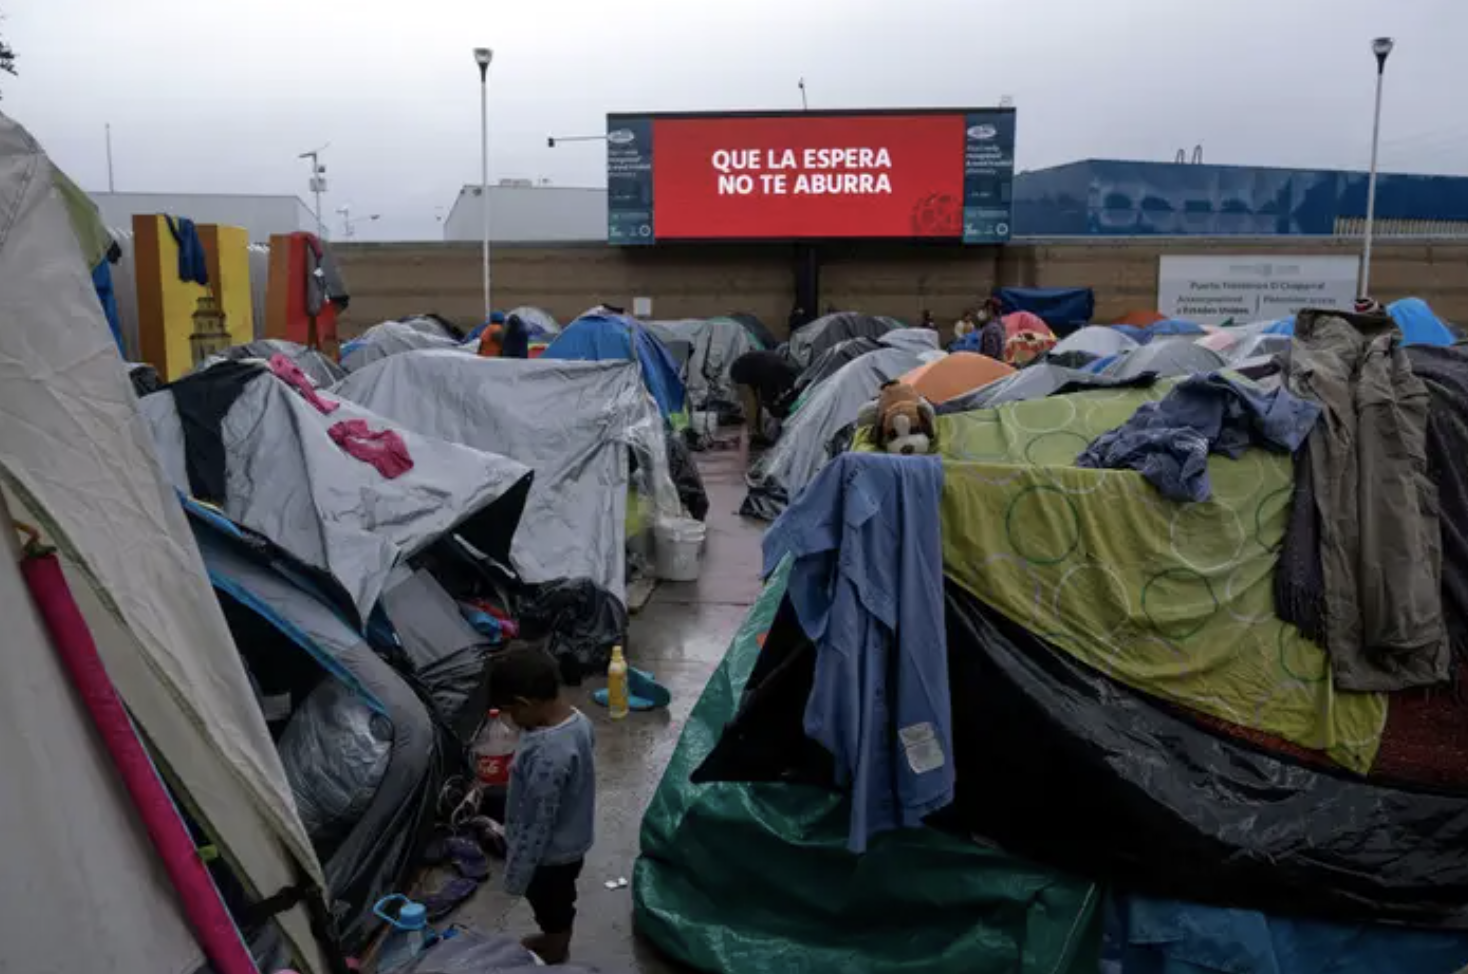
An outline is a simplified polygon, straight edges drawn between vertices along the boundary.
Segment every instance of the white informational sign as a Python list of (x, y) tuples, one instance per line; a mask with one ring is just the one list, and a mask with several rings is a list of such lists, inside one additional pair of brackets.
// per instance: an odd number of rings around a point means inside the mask
[(633, 316), (642, 319), (651, 317), (653, 305), (651, 297), (637, 296), (633, 300)]
[(1163, 256), (1159, 258), (1158, 309), (1165, 316), (1205, 324), (1218, 324), (1230, 319), (1236, 324), (1284, 318), (1307, 306), (1349, 310), (1356, 296), (1358, 263), (1356, 256)]

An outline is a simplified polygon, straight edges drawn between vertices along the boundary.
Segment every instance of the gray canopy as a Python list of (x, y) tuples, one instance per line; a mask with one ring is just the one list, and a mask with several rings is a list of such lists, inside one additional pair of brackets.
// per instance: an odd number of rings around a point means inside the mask
[(1027, 367), (940, 405), (935, 410), (941, 415), (987, 408), (1013, 402), (1027, 401), (1046, 397), (1061, 392), (1075, 392), (1093, 389), (1142, 384), (1151, 380), (1144, 376), (1121, 379), (1043, 362)]
[(413, 319), (406, 321), (386, 321), (368, 328), (362, 335), (344, 345), (340, 365), (349, 374), (383, 358), (409, 351), (434, 349), (455, 350), (467, 354), (471, 351), (454, 338), (442, 333), (441, 327), (431, 319)]
[[(394, 566), (503, 498), (509, 525), (513, 526), (528, 486), (529, 468), (506, 457), (422, 435), (349, 402), (328, 415), (321, 414), (295, 390), (263, 368), (225, 411), (218, 427), (224, 456), (225, 493), (220, 507), (231, 520), (262, 535), (299, 560), (337, 580), (362, 620), (374, 607)], [(177, 404), (177, 385), (141, 400), (141, 413), (150, 425), (165, 475), (182, 491), (191, 492), (191, 465), (202, 462), (198, 444), (186, 441)], [(397, 430), (414, 465), (406, 472), (390, 480), (369, 463), (348, 454), (332, 440), (327, 430), (342, 420), (365, 420), (370, 430)], [(218, 368), (183, 381), (206, 381)], [(497, 546), (507, 551), (509, 538), (501, 538)], [(482, 548), (489, 540), (474, 538)]]
[[(424, 352), (391, 357), (348, 377), (336, 390), (340, 395), (427, 435), (502, 453), (534, 469), (535, 476), (510, 556), (515, 568), (529, 582), (586, 576), (625, 602), (625, 529), (629, 486), (651, 501), (656, 513), (676, 515), (682, 510), (669, 474), (661, 414), (642, 382), (637, 361), (524, 360), (468, 356), (450, 352)], [(634, 481), (629, 464), (635, 456), (638, 470)]]

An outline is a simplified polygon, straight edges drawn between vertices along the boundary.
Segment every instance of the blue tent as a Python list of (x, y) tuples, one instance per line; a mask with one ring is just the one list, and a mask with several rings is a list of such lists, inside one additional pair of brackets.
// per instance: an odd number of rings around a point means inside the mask
[[(1455, 340), (1454, 334), (1421, 298), (1409, 297), (1387, 304), (1387, 310), (1402, 332), (1404, 345), (1425, 345), (1444, 346), (1453, 344)], [(1293, 336), (1295, 327), (1294, 315), (1276, 322), (1264, 329), (1263, 334)]]
[(686, 423), (686, 393), (677, 365), (665, 347), (636, 320), (626, 316), (610, 314), (589, 314), (579, 318), (564, 329), (545, 350), (540, 358), (551, 359), (597, 361), (633, 359), (634, 350), (641, 369), (643, 381), (665, 418), (676, 426)]

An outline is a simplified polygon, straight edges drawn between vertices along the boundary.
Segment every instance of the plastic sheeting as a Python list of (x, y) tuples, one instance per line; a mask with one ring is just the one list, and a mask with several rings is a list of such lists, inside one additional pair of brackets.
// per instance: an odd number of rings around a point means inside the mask
[(1005, 315), (1021, 311), (1032, 313), (1043, 319), (1060, 337), (1090, 323), (1094, 315), (1095, 302), (1094, 293), (1091, 288), (1039, 288), (999, 287), (993, 291), (1000, 304), (1001, 313)]
[(335, 846), (344, 834), (365, 814), (386, 773), (391, 745), (391, 724), (343, 685), (329, 678), (316, 685), (289, 722), (277, 744), (303, 822), (317, 846)]
[(1091, 974), (1095, 971), (1100, 897), (1092, 884), (1024, 861), (961, 836), (925, 829), (895, 831), (878, 837), (863, 856), (846, 851), (850, 809), (840, 795), (819, 788), (787, 784), (691, 783), (690, 774), (702, 763), (734, 712), (782, 601), (786, 566), (775, 571), (693, 709), (643, 821), (633, 888), (636, 929), (673, 958), (700, 970), (736, 974), (749, 971), (859, 971), (863, 974), (1000, 974)]
[(517, 605), (521, 637), (528, 640), (549, 639), (549, 650), (559, 663), (563, 681), (577, 686), (585, 675), (605, 673), (613, 646), (625, 642), (628, 620), (623, 604), (586, 578), (574, 578), (531, 586)]
[[(749, 491), (741, 507), (740, 514), (773, 520), (815, 475), (829, 458), (828, 444), (842, 427), (855, 421), (861, 406), (874, 397), (882, 383), (896, 379), (924, 361), (913, 351), (887, 347), (852, 361), (814, 389), (809, 397), (786, 423), (779, 441), (754, 464), (747, 476)], [(930, 336), (933, 332), (913, 329)]]
[[(1468, 930), (1468, 798), (1393, 788), (1294, 762), (1210, 733), (1185, 715), (1103, 676), (982, 604), (951, 580), (945, 585), (957, 798), (928, 823), (997, 841), (1004, 848), (1079, 876), (1100, 877), (1137, 892), (1229, 907), (1360, 922), (1394, 922)], [(761, 654), (763, 680), (722, 736), (700, 780), (829, 781), (829, 756), (806, 740), (800, 723), (813, 676), (814, 649), (807, 642), (792, 654), (788, 642), (799, 633), (771, 631)]]
[(507, 313), (505, 317), (517, 316), (526, 324), (531, 340), (542, 340), (551, 338), (560, 333), (561, 327), (555, 318), (546, 310), (530, 306), (520, 306)]
[(422, 324), (409, 321), (387, 321), (370, 327), (360, 336), (344, 344), (341, 351), (341, 367), (348, 373), (355, 372), (381, 359), (406, 352), (421, 350), (451, 350), (466, 354), (472, 353), (459, 340)]
[[(407, 965), (389, 974), (544, 974), (545, 966), (514, 937), (488, 934), (472, 929), (459, 929), (452, 938), (441, 941)], [(558, 974), (596, 974), (596, 970), (573, 963), (555, 966)]]
[(1228, 906), (1356, 921), (1396, 921), (1465, 929), (1468, 921), (1468, 800), (1378, 786), (1350, 777), (1313, 769), (1213, 735), (1068, 657), (951, 584), (947, 586), (951, 680), (957, 700), (954, 732), (959, 761), (958, 821), (1014, 850), (1086, 875), (1103, 875), (1138, 891)]
[(663, 416), (671, 421), (686, 410), (687, 396), (679, 368), (668, 351), (639, 321), (624, 315), (591, 313), (584, 315), (566, 327), (545, 350), (541, 357), (547, 360), (572, 360), (589, 361), (630, 360), (639, 364), (643, 382), (658, 405)]
[[(226, 494), (222, 511), (233, 521), (258, 533), (338, 583), (359, 619), (367, 619), (394, 565), (463, 524), (470, 541), (490, 555), (505, 558), (528, 486), (531, 469), (515, 460), (422, 435), (348, 402), (324, 416), (286, 384), (264, 370), (241, 391), (220, 424), (226, 463)], [(348, 419), (364, 419), (372, 429), (398, 428), (413, 461), (412, 470), (387, 480), (373, 467), (343, 452), (327, 434), (333, 424)], [(189, 492), (185, 441), (172, 392), (167, 391), (142, 399), (141, 410), (150, 424), (164, 470), (178, 490)], [(471, 525), (466, 522), (482, 513), (484, 518)], [(208, 372), (185, 381), (206, 380)]]
[(1108, 897), (1100, 974), (1351, 974), (1455, 974), (1468, 965), (1468, 935), (1383, 925), (1331, 923), (1135, 896)]
[(840, 312), (817, 319), (799, 328), (791, 335), (788, 346), (788, 353), (792, 361), (803, 369), (809, 367), (825, 351), (842, 341), (857, 337), (877, 338), (901, 326), (893, 319), (848, 312)]
[[(530, 583), (585, 576), (624, 601), (627, 492), (635, 489), (659, 515), (679, 516), (682, 507), (669, 473), (662, 417), (642, 383), (637, 363), (491, 359), (442, 352), (392, 357), (347, 378), (335, 392), (423, 434), (498, 452), (534, 469), (535, 475), (509, 555), (514, 567)], [(637, 457), (635, 477), (630, 470), (630, 454)]]
[(488, 696), (486, 666), (491, 646), (486, 638), (464, 620), (458, 604), (426, 569), (411, 571), (401, 566), (384, 592), (381, 604), (414, 671), (437, 711), (463, 742), (467, 742), (482, 718)]

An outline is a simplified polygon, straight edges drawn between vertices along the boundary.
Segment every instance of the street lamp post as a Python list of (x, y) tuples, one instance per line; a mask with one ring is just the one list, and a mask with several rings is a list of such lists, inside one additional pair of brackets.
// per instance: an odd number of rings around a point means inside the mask
[(481, 197), (482, 223), (482, 264), (484, 320), (488, 321), (492, 312), (490, 260), (490, 212), (488, 166), (487, 72), (493, 57), (492, 48), (474, 48), (474, 57), (479, 69), (481, 81)]
[(1367, 297), (1369, 293), (1374, 216), (1377, 176), (1379, 137), (1384, 71), (1385, 63), (1394, 46), (1393, 38), (1379, 37), (1372, 42), (1372, 51), (1375, 56), (1378, 70), (1375, 95), (1375, 104), (1367, 201), (1361, 271), (1359, 277), (1359, 297)]

